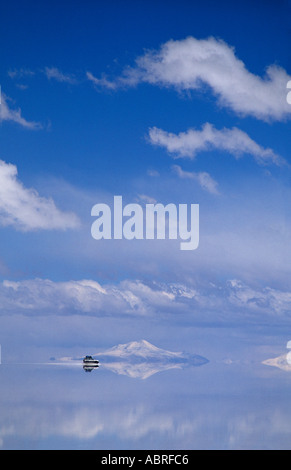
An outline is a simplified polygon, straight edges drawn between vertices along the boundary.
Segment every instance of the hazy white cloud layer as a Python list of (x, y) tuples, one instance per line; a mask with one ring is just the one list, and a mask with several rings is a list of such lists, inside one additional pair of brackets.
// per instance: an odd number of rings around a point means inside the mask
[(193, 158), (200, 152), (213, 150), (224, 151), (238, 158), (246, 154), (250, 155), (260, 164), (275, 164), (279, 165), (284, 163), (284, 159), (278, 155), (270, 148), (264, 148), (251, 139), (246, 133), (235, 127), (230, 129), (224, 128), (220, 130), (215, 128), (209, 123), (205, 123), (201, 130), (192, 129), (178, 134), (171, 133), (154, 127), (149, 130), (149, 137), (152, 144), (163, 147), (176, 158), (184, 157)]
[(23, 184), (17, 179), (17, 167), (0, 160), (0, 224), (6, 226), (10, 225), (20, 230), (51, 229), (60, 229), (73, 228), (77, 227), (79, 223), (77, 218), (74, 214), (64, 212), (58, 209), (52, 199), (45, 198), (40, 196), (37, 191), (31, 188), (25, 188)]
[[(261, 408), (252, 394), (242, 394), (244, 398), (237, 407), (239, 392), (233, 396), (228, 392), (223, 400), (219, 394), (210, 389), (203, 400), (199, 400), (188, 390), (177, 403), (177, 390), (172, 386), (163, 397), (163, 406), (160, 405), (161, 398), (158, 394), (162, 386), (151, 389), (151, 400), (146, 399), (149, 393), (147, 388), (144, 394), (133, 393), (137, 389), (119, 387), (115, 395), (105, 388), (107, 393), (98, 393), (99, 406), (92, 407), (91, 402), (95, 400), (96, 391), (94, 387), (87, 387), (86, 398), (81, 404), (77, 400), (84, 392), (84, 380), (74, 380), (74, 393), (70, 393), (67, 383), (59, 387), (51, 385), (51, 376), (43, 374), (44, 389), (41, 389), (35, 378), (25, 381), (22, 388), (12, 393), (19, 399), (11, 404), (11, 398), (3, 401), (1, 408), (0, 446), (27, 439), (35, 449), (35, 442), (41, 443), (46, 439), (56, 438), (59, 444), (64, 439), (76, 439), (80, 448), (88, 449), (88, 443), (97, 442), (109, 436), (116, 438), (126, 446), (129, 438), (137, 447), (143, 446), (145, 442), (159, 443), (160, 449), (166, 442), (171, 447), (186, 448), (188, 443), (195, 442), (195, 448), (201, 449), (217, 447), (217, 435), (221, 436), (223, 443), (222, 449), (245, 449), (256, 448), (258, 435), (263, 449), (269, 442), (272, 449), (286, 449), (290, 440), (290, 427), (287, 398), (282, 401), (282, 407), (270, 406), (270, 398), (260, 401), (266, 404)], [(32, 403), (27, 397), (28, 393), (37, 393), (37, 399)], [(181, 407), (182, 401), (187, 406)]]
[(38, 129), (42, 127), (40, 123), (26, 120), (22, 115), (20, 109), (12, 109), (9, 105), (9, 99), (6, 95), (2, 93), (1, 95), (0, 114), (0, 123), (4, 121), (9, 121), (14, 122), (25, 128), (30, 129)]
[(51, 315), (85, 314), (99, 317), (106, 316), (121, 316), (125, 315), (138, 316), (164, 315), (177, 314), (191, 316), (193, 320), (199, 320), (207, 321), (217, 317), (217, 311), (221, 312), (219, 318), (225, 321), (240, 321), (247, 316), (260, 319), (276, 317), (280, 315), (286, 318), (290, 315), (291, 301), (291, 292), (267, 287), (259, 288), (248, 285), (239, 280), (234, 279), (220, 285), (212, 283), (202, 286), (196, 286), (177, 283), (160, 283), (154, 282), (148, 283), (138, 280), (124, 280), (117, 284), (100, 285), (97, 281), (87, 280), (57, 282), (47, 279), (30, 279), (32, 280), (15, 281), (5, 280), (0, 286), (0, 293), (1, 315), (19, 313), (30, 315)]
[(126, 67), (121, 76), (111, 82), (105, 77), (98, 79), (89, 72), (87, 76), (95, 85), (112, 89), (122, 86), (133, 86), (143, 82), (166, 87), (171, 86), (179, 90), (204, 90), (207, 86), (218, 99), (219, 104), (228, 108), (241, 115), (250, 115), (262, 120), (281, 120), (291, 116), (291, 109), (286, 100), (286, 86), (291, 77), (283, 68), (277, 65), (270, 65), (266, 67), (263, 77), (250, 72), (236, 54), (234, 48), (223, 41), (212, 37), (201, 40), (191, 37), (181, 40), (171, 40), (162, 45), (160, 49), (147, 51), (144, 55), (137, 58), (135, 67)]

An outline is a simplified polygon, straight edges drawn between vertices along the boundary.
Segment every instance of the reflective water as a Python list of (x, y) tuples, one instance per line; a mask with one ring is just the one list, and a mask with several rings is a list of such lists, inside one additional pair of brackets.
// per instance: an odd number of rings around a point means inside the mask
[[(262, 362), (287, 352), (284, 334), (273, 337), (261, 332), (252, 334), (228, 330), (217, 330), (213, 336), (206, 329), (196, 330), (198, 351), (192, 344), (192, 351), (209, 360), (198, 364), (183, 361), (175, 365), (167, 358), (145, 360), (132, 355), (130, 362), (126, 356), (114, 362), (119, 367), (110, 367), (110, 361), (100, 360), (100, 367), (90, 372), (85, 372), (81, 361), (71, 359), (73, 350), (69, 351), (69, 359), (58, 360), (59, 355), (53, 360), (19, 363), (11, 358), (5, 362), (2, 353), (2, 364), (0, 368), (0, 440), (2, 449), (246, 449), (291, 449), (291, 413), (290, 400), (291, 372)], [(52, 352), (43, 348), (39, 352), (38, 360)], [(35, 351), (30, 358), (36, 359)], [(236, 347), (229, 350), (231, 344)], [(167, 361), (170, 367), (164, 367)]]

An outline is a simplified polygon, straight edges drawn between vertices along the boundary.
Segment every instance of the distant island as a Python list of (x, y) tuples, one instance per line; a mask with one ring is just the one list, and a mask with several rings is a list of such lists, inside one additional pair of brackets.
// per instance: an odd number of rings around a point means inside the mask
[[(100, 351), (91, 356), (100, 360), (100, 366), (120, 375), (126, 375), (133, 378), (138, 378), (145, 379), (159, 372), (171, 369), (182, 369), (188, 367), (194, 367), (201, 366), (210, 362), (204, 357), (199, 355), (180, 352), (174, 352), (162, 349), (157, 347), (143, 339), (144, 340), (130, 342), (125, 344), (119, 344), (105, 351)], [(80, 361), (82, 358), (64, 358), (61, 360)]]
[(268, 359), (262, 362), (265, 365), (277, 367), (285, 371), (291, 371), (291, 365), (287, 360), (288, 353), (287, 355), (286, 353), (282, 355), (274, 358)]

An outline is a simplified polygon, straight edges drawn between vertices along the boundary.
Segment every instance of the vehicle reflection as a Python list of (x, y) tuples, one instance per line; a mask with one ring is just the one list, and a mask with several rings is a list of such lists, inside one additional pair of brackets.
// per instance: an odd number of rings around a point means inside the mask
[(83, 370), (86, 372), (90, 372), (95, 369), (99, 368), (99, 365), (83, 365)]

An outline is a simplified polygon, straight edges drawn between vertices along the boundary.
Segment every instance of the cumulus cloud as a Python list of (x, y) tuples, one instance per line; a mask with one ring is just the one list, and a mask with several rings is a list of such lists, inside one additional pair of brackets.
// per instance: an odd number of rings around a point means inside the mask
[(38, 129), (42, 127), (40, 123), (26, 120), (22, 115), (21, 113), (21, 109), (13, 109), (9, 106), (8, 101), (9, 103), (9, 99), (6, 95), (2, 93), (1, 95), (0, 112), (0, 123), (4, 121), (9, 121), (14, 122), (20, 125), (25, 128), (30, 129)]
[(182, 168), (178, 165), (173, 165), (172, 168), (180, 178), (185, 179), (191, 179), (195, 181), (205, 190), (212, 194), (219, 194), (218, 187), (217, 189), (218, 183), (206, 172), (190, 172), (182, 170)]
[(267, 287), (260, 288), (245, 284), (240, 280), (234, 279), (221, 284), (212, 283), (202, 284), (163, 283), (153, 281), (149, 283), (139, 280), (127, 279), (115, 284), (108, 284), (102, 285), (93, 280), (71, 280), (63, 282), (56, 282), (49, 279), (32, 279), (18, 281), (4, 280), (0, 285), (0, 314), (5, 315), (13, 313), (31, 316), (38, 315), (63, 315), (82, 314), (99, 317), (122, 317), (126, 315), (137, 317), (178, 315), (189, 317), (193, 320), (207, 322), (217, 321), (230, 322), (240, 321), (247, 316), (260, 321), (276, 319), (278, 315), (288, 319), (290, 315), (291, 297), (291, 292)]
[(23, 184), (17, 179), (17, 167), (0, 160), (0, 224), (4, 226), (10, 225), (20, 230), (25, 231), (39, 229), (58, 229), (75, 228), (79, 224), (78, 219), (75, 214), (64, 212), (58, 209), (52, 199), (41, 197), (36, 190), (29, 188), (25, 188)]
[(291, 304), (291, 292), (287, 291), (283, 291), (267, 287), (261, 288), (263, 289), (254, 288), (245, 284), (241, 280), (234, 279), (229, 282), (229, 300), (235, 305), (251, 309), (270, 311), (277, 314), (287, 314), (290, 312)]
[(129, 314), (140, 315), (150, 315), (172, 307), (175, 299), (183, 297), (183, 293), (177, 295), (162, 286), (150, 286), (138, 280), (125, 280), (116, 285), (110, 285), (102, 286), (94, 280), (85, 280), (61, 282), (56, 282), (46, 279), (34, 279), (15, 282), (6, 280), (0, 286), (0, 296), (3, 313), (14, 311), (30, 314), (48, 313), (61, 314), (83, 313), (96, 316)]
[(65, 83), (74, 84), (78, 81), (76, 79), (73, 75), (65, 74), (55, 67), (45, 67), (44, 72), (46, 76), (49, 80), (52, 79), (56, 80), (56, 81)]
[(127, 67), (119, 78), (111, 81), (104, 77), (100, 79), (90, 76), (96, 85), (113, 89), (119, 86), (133, 86), (143, 82), (161, 86), (173, 87), (180, 91), (203, 90), (207, 87), (218, 98), (219, 104), (228, 108), (241, 115), (250, 115), (262, 120), (281, 120), (291, 116), (291, 109), (286, 100), (286, 85), (291, 76), (282, 68), (276, 65), (267, 66), (263, 77), (259, 76), (248, 71), (244, 63), (236, 56), (235, 49), (222, 40), (211, 37), (206, 39), (200, 40), (193, 37), (189, 37), (183, 40), (171, 40), (162, 45), (159, 50), (151, 50), (136, 59), (135, 67)]
[(193, 129), (177, 134), (171, 133), (155, 127), (149, 129), (149, 139), (152, 144), (163, 147), (176, 158), (186, 157), (193, 158), (200, 152), (213, 150), (217, 149), (228, 153), (238, 158), (245, 154), (250, 154), (260, 164), (271, 164), (281, 165), (285, 163), (284, 159), (275, 153), (272, 149), (262, 147), (249, 137), (246, 133), (235, 127), (230, 129), (227, 128), (219, 129), (214, 128), (210, 123), (205, 123), (200, 130)]

